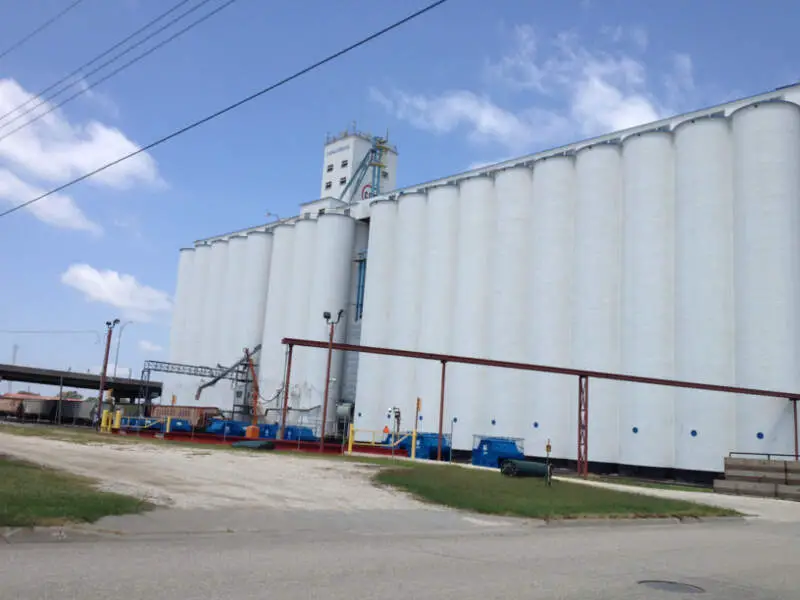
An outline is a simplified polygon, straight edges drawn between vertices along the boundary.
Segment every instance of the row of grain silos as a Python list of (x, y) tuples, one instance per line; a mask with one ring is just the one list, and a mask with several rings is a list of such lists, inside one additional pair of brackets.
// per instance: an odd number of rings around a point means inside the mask
[[(241, 358), (245, 347), (253, 349), (261, 340), (271, 261), (272, 235), (264, 231), (253, 231), (246, 235), (235, 235), (182, 249), (180, 254), (170, 346), (169, 362), (187, 365), (216, 367), (220, 365), (227, 367)], [(164, 395), (167, 400), (174, 394), (180, 404), (194, 403), (198, 386), (204, 381), (194, 377), (170, 374), (165, 378)], [(229, 381), (223, 381), (202, 391), (200, 404), (232, 410), (233, 391)]]
[[(647, 131), (517, 166), (372, 202), (362, 344), (750, 387), (797, 390), (800, 331), (796, 308), (800, 299), (800, 108), (791, 102), (775, 101), (750, 105), (733, 112), (686, 121), (673, 128)], [(590, 384), (589, 459), (600, 462), (718, 471), (728, 451), (791, 452), (793, 433), (789, 401), (592, 379)], [(556, 457), (575, 459), (577, 430), (577, 380), (567, 377), (451, 364), (447, 366), (445, 431), (452, 429), (455, 449), (470, 449), (475, 434), (524, 437), (527, 454), (540, 455), (549, 438)], [(398, 406), (404, 415), (413, 415), (415, 398), (423, 398), (422, 430), (437, 430), (440, 365), (393, 357), (362, 356), (358, 375), (356, 427), (382, 429), (388, 406)]]
[[(342, 212), (328, 211), (315, 218), (300, 218), (292, 224), (281, 224), (274, 228), (273, 258), (262, 338), (262, 355), (259, 377), (264, 396), (273, 395), (282, 390), (286, 366), (286, 348), (280, 343), (284, 337), (305, 338), (323, 340), (328, 338), (329, 329), (323, 314), (330, 311), (334, 320), (339, 310), (345, 311), (342, 319), (335, 329), (334, 342), (345, 342), (348, 322), (352, 319), (349, 309), (354, 248), (357, 224), (355, 220)], [(305, 415), (306, 422), (317, 425), (321, 422), (325, 385), (327, 353), (321, 350), (298, 347), (294, 349), (289, 394), (291, 417)], [(344, 359), (341, 353), (333, 353), (329, 389), (326, 431), (332, 431), (336, 419), (335, 402), (340, 396), (342, 367)]]
[[(252, 349), (261, 344), (261, 353), (256, 357), (263, 408), (275, 408), (282, 396), (285, 365), (285, 348), (280, 341), (285, 337), (327, 339), (328, 327), (322, 313), (349, 309), (356, 221), (342, 212), (329, 211), (314, 218), (301, 218), (262, 230), (218, 238), (181, 251), (170, 345), (169, 362), (210, 367), (229, 366), (243, 357), (244, 348)], [(298, 347), (295, 352), (290, 390), (291, 418), (304, 414), (308, 422), (319, 424), (325, 385), (326, 353)], [(174, 394), (180, 404), (194, 404), (196, 389), (204, 381), (196, 377), (171, 375), (166, 378), (164, 395), (167, 400)], [(233, 408), (233, 390), (229, 381), (224, 380), (202, 391), (199, 404), (229, 410)], [(338, 400), (343, 357), (337, 353), (333, 358), (329, 400)], [(345, 341), (348, 319), (346, 314), (337, 328), (336, 341)], [(329, 427), (337, 416), (331, 405), (328, 411)]]

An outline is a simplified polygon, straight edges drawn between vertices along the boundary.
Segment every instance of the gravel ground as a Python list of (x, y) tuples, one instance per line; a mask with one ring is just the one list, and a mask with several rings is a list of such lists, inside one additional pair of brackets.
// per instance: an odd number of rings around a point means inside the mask
[(370, 467), (351, 463), (304, 458), (266, 453), (241, 453), (145, 444), (78, 444), (41, 438), (17, 436), (0, 433), (0, 453), (98, 480), (101, 489), (135, 496), (163, 506), (188, 509), (235, 507), (254, 507), (284, 509), (355, 511), (374, 510), (403, 510), (428, 508), (403, 494), (376, 487), (370, 480)]

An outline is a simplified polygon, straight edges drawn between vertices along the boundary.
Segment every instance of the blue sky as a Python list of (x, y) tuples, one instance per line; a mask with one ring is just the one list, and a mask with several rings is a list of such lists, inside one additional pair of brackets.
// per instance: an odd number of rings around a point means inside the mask
[[(357, 121), (359, 128), (381, 132), (387, 128), (399, 150), (398, 185), (407, 185), (733, 98), (762, 92), (798, 79), (793, 41), (800, 5), (787, 2), (756, 3), (734, 0), (655, 2), (617, 1), (452, 0), (443, 7), (330, 65), (102, 176), (74, 187), (60, 197), (0, 219), (0, 282), (0, 362), (10, 362), (12, 344), (19, 344), (18, 363), (95, 370), (102, 361), (102, 347), (93, 334), (48, 336), (3, 333), (23, 329), (99, 330), (109, 317), (135, 321), (124, 332), (119, 366), (140, 370), (144, 358), (167, 358), (170, 298), (174, 289), (178, 249), (196, 239), (266, 221), (268, 210), (285, 217), (319, 193), (324, 136)], [(290, 2), (239, 0), (213, 18), (70, 104), (0, 142), (0, 207), (4, 208), (72, 178), (263, 87), (423, 5), (412, 1), (372, 3), (354, 0)], [(55, 25), (0, 61), (0, 114), (5, 113), (144, 24), (172, 4), (159, 0), (86, 0)], [(0, 7), (0, 40), (13, 41), (61, 9), (67, 0), (29, 0)], [(212, 0), (197, 16), (224, 1)]]

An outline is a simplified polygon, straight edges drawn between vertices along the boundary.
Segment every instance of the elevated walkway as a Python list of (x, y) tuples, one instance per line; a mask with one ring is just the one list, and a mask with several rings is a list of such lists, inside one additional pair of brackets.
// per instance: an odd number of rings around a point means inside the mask
[(761, 497), (800, 501), (800, 461), (731, 457), (726, 457), (724, 467), (724, 478), (714, 480), (714, 490), (718, 493)]

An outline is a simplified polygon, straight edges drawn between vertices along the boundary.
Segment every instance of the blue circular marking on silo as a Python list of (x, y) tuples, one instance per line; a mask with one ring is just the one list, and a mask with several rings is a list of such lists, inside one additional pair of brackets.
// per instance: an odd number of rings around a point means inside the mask
[(453, 417), (452, 421), (453, 423), (457, 423), (458, 422), (458, 418), (457, 417)]
[(359, 411), (357, 414), (358, 417), (361, 417), (362, 415), (361, 411), (360, 413)]
[(423, 419), (423, 415), (419, 415), (419, 421), (422, 421)]
[(537, 422), (534, 422), (533, 425), (534, 428), (538, 428), (539, 426), (538, 420)]
[(690, 434), (692, 437), (696, 437), (698, 433), (696, 430), (692, 430), (690, 433)]
[(637, 434), (639, 430), (638, 427), (634, 426), (632, 429), (632, 432), (635, 434)]
[(494, 419), (491, 420), (491, 425), (494, 425), (492, 426), (496, 425), (496, 420)]
[(758, 432), (757, 434), (757, 438), (759, 439), (763, 439), (764, 437), (764, 436), (763, 432)]

